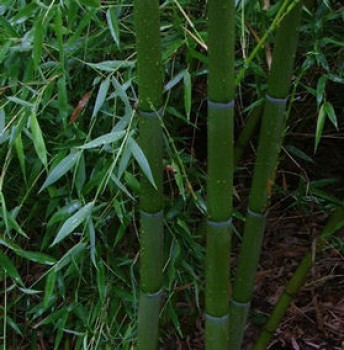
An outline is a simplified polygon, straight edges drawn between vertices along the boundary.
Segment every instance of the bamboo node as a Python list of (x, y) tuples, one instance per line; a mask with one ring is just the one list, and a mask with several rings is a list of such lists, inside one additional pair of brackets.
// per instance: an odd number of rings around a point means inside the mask
[(273, 104), (284, 105), (287, 103), (288, 97), (286, 98), (276, 98), (271, 96), (267, 94), (266, 94), (265, 98), (267, 98), (265, 99)]
[(229, 317), (228, 314), (225, 315), (221, 317), (218, 317), (212, 316), (207, 313), (204, 315), (206, 316), (206, 320), (217, 324), (224, 323), (228, 322)]
[(232, 226), (232, 216), (230, 219), (225, 221), (219, 222), (217, 222), (209, 220), (207, 221), (208, 225), (213, 227), (214, 228), (225, 228), (229, 227), (228, 228)]
[(260, 218), (265, 218), (267, 215), (267, 211), (264, 213), (259, 213), (254, 211), (249, 208), (248, 207), (247, 214), (248, 216)]
[(233, 300), (231, 300), (231, 304), (237, 308), (241, 308), (248, 309), (250, 306), (250, 302), (248, 302), (244, 303)]
[(160, 107), (157, 111), (149, 112), (144, 111), (140, 110), (138, 110), (140, 116), (147, 118), (160, 118), (158, 117), (162, 118), (163, 116), (163, 107)]
[(229, 101), (224, 103), (220, 102), (216, 102), (208, 99), (208, 107), (209, 109), (218, 110), (229, 110), (233, 108), (234, 108), (235, 103), (234, 99), (233, 99)]
[(141, 215), (148, 218), (159, 218), (163, 216), (163, 210), (160, 211), (155, 213), (149, 213), (142, 210), (140, 210)]
[(158, 290), (159, 291), (153, 293), (149, 293), (141, 291), (141, 296), (148, 299), (159, 299), (161, 296), (163, 292), (162, 288)]

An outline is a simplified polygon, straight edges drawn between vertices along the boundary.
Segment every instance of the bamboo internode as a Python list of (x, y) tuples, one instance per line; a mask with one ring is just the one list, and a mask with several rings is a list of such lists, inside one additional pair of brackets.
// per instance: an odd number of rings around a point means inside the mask
[(137, 52), (138, 85), (139, 91), (139, 144), (148, 161), (154, 180), (154, 185), (142, 174), (141, 179), (140, 208), (140, 220), (141, 230), (140, 241), (141, 245), (140, 256), (140, 292), (138, 312), (138, 327), (137, 346), (138, 350), (153, 350), (158, 347), (159, 319), (162, 291), (163, 248), (164, 240), (163, 215), (163, 136), (160, 118), (162, 114), (163, 72), (161, 58), (159, 0), (134, 0), (134, 6)]

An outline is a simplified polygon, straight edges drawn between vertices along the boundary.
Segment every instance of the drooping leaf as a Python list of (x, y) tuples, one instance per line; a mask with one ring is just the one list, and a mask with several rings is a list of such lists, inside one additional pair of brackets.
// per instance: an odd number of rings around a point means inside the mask
[(51, 246), (55, 245), (64, 239), (70, 234), (82, 223), (87, 219), (90, 217), (92, 210), (94, 206), (94, 202), (90, 202), (83, 207), (79, 210), (63, 224), (61, 228), (55, 238)]
[(1, 251), (0, 252), (0, 268), (3, 268), (16, 283), (23, 287), (24, 287), (24, 284), (16, 268), (10, 259)]
[(30, 251), (26, 251), (21, 249), (16, 251), (17, 255), (22, 256), (22, 257), (34, 262), (45, 265), (54, 265), (56, 262), (56, 260), (48, 255), (43, 253)]
[(109, 8), (106, 14), (106, 17), (110, 32), (114, 40), (115, 44), (119, 47), (120, 47), (120, 34), (117, 16), (116, 17), (115, 7), (111, 7), (113, 8)]
[(56, 272), (53, 268), (49, 273), (46, 280), (43, 303), (45, 307), (47, 307), (54, 290), (56, 278)]
[(337, 130), (338, 132), (338, 124), (337, 117), (332, 104), (330, 102), (326, 101), (324, 104), (324, 107), (326, 114), (330, 120), (331, 122)]
[(315, 146), (314, 153), (316, 153), (318, 146), (319, 143), (321, 138), (324, 125), (326, 116), (324, 106), (324, 104), (322, 104), (319, 111), (318, 116), (316, 128), (315, 141)]
[(118, 131), (114, 132), (111, 132), (107, 134), (101, 136), (83, 145), (78, 147), (78, 148), (85, 149), (89, 149), (98, 147), (107, 144), (115, 142), (119, 140), (124, 137), (125, 133), (125, 131)]
[(32, 132), (33, 140), (34, 147), (39, 158), (45, 167), (47, 167), (47, 152), (42, 132), (35, 113), (33, 112), (31, 115), (30, 127)]
[(39, 193), (41, 192), (49, 186), (56, 182), (58, 180), (64, 175), (73, 167), (77, 160), (80, 154), (81, 153), (72, 153), (60, 161), (49, 174), (39, 191)]
[(98, 63), (95, 64), (91, 63), (87, 63), (87, 65), (91, 67), (99, 70), (108, 72), (112, 73), (117, 70), (121, 68), (123, 69), (128, 68), (134, 66), (134, 61), (122, 60), (115, 60), (111, 61), (105, 61)]
[(192, 91), (191, 80), (191, 76), (188, 70), (186, 70), (184, 76), (183, 83), (184, 81), (184, 106), (187, 120), (189, 121), (190, 119), (191, 107)]
[(86, 244), (82, 242), (80, 242), (74, 246), (65, 253), (62, 258), (58, 261), (54, 267), (54, 269), (57, 273), (59, 271), (65, 266), (72, 261), (74, 261), (86, 248)]
[(105, 100), (109, 89), (110, 84), (110, 80), (111, 79), (107, 78), (101, 84), (98, 91), (95, 104), (92, 115), (92, 118), (96, 116), (104, 103)]
[(129, 138), (128, 143), (128, 145), (133, 155), (140, 167), (142, 171), (152, 185), (156, 188), (156, 184), (155, 184), (152, 172), (147, 159), (142, 150), (133, 138)]
[(97, 265), (95, 257), (95, 230), (94, 225), (92, 219), (90, 219), (88, 223), (88, 228), (90, 244), (90, 254), (91, 260), (94, 266), (97, 268)]

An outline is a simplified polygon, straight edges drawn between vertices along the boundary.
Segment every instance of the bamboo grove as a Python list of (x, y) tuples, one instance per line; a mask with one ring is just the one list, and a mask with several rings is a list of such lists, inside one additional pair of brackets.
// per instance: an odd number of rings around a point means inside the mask
[[(207, 41), (208, 100), (207, 209), (206, 261), (205, 288), (205, 343), (208, 350), (241, 350), (253, 292), (255, 276), (257, 271), (271, 196), (287, 121), (286, 109), (288, 100), (302, 14), (302, 1), (285, 0), (282, 5), (282, 15), (279, 22), (274, 22), (275, 41), (264, 106), (254, 110), (245, 128), (234, 147), (234, 129), (235, 91), (237, 82), (234, 71), (235, 61), (235, 0), (208, 0), (207, 11), (208, 34)], [(149, 163), (154, 179), (154, 184), (142, 174), (140, 201), (140, 240), (141, 244), (140, 265), (140, 293), (138, 309), (137, 349), (157, 350), (159, 338), (159, 316), (162, 303), (164, 252), (163, 197), (163, 133), (162, 129), (163, 99), (163, 68), (161, 58), (161, 39), (158, 0), (134, 0), (138, 72), (140, 145)], [(233, 179), (234, 169), (260, 122), (259, 142), (236, 275), (230, 277), (230, 264), (233, 205)], [(300, 288), (313, 263), (310, 251), (304, 258), (282, 295), (255, 346), (256, 350), (266, 348), (294, 295)], [(324, 245), (325, 239), (319, 241), (318, 248), (319, 253)], [(342, 210), (338, 209), (337, 217), (343, 218)], [(233, 287), (229, 286), (229, 280), (233, 280)], [(244, 76), (242, 70), (238, 76)], [(331, 235), (337, 230), (332, 229)], [(328, 226), (323, 230), (328, 232)]]

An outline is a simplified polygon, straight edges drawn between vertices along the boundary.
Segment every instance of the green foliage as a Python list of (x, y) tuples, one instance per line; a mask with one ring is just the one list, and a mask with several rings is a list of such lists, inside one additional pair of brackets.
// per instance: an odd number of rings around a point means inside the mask
[[(48, 348), (83, 349), (132, 349), (137, 330), (138, 269), (137, 208), (140, 185), (137, 174), (142, 171), (152, 185), (155, 180), (137, 138), (137, 83), (136, 56), (132, 1), (125, 0), (113, 1), (24, 1), (1, 0), (0, 7), (0, 278), (2, 285), (0, 315), (2, 325), (0, 335), (9, 348), (17, 348), (22, 344), (37, 345), (40, 340), (46, 342)], [(168, 0), (160, 4), (164, 76), (164, 143), (166, 151), (164, 158), (164, 188), (166, 237), (164, 252), (164, 285), (166, 299), (162, 307), (163, 336), (173, 333), (185, 335), (185, 313), (178, 305), (178, 301), (187, 302), (188, 330), (203, 310), (204, 250), (205, 236), (198, 224), (205, 211), (205, 91), (207, 68), (205, 2), (193, 0)], [(287, 132), (288, 152), (303, 165), (318, 164), (325, 133), (342, 129), (343, 99), (343, 45), (342, 40), (343, 12), (338, 11), (342, 3), (334, 0), (313, 5), (304, 11), (304, 24), (301, 29), (301, 42), (294, 77), (293, 95), (296, 102), (307, 100), (314, 107), (312, 113), (304, 113), (302, 122), (296, 117), (298, 109), (289, 104), (289, 118), (292, 130), (312, 133), (317, 154), (298, 142)], [(236, 72), (243, 72), (239, 94), (239, 120), (245, 120), (250, 111), (260, 103), (267, 89), (268, 51), (263, 44), (273, 47), (274, 30), (264, 37), (278, 14), (282, 1), (276, 1), (267, 12), (261, 8), (263, 2), (238, 2), (236, 12), (237, 49)], [(342, 180), (315, 176), (310, 180), (300, 171), (296, 185), (288, 190), (275, 186), (278, 196), (292, 197), (289, 205), (308, 213), (314, 207), (325, 212), (338, 204), (338, 192), (342, 191)], [(239, 175), (246, 171), (246, 163), (236, 169)], [(335, 242), (343, 250), (343, 243), (339, 240)], [(260, 47), (252, 33), (257, 34)]]

